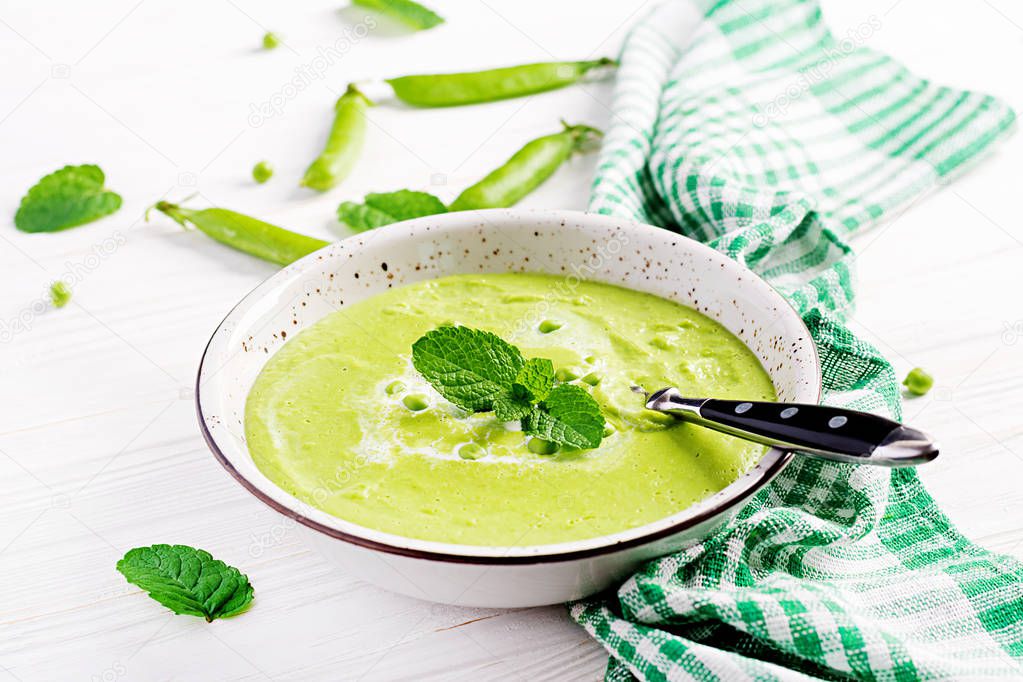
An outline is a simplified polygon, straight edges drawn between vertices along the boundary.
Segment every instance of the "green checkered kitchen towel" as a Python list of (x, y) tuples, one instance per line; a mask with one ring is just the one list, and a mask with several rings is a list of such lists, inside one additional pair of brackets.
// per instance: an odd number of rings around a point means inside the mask
[[(708, 243), (756, 271), (784, 293), (801, 313), (821, 350), (826, 403), (901, 417), (898, 381), (885, 358), (842, 326), (853, 297), (848, 233), (891, 219), (931, 189), (961, 172), (1013, 128), (1015, 113), (992, 97), (940, 87), (913, 75), (890, 58), (859, 45), (881, 25), (873, 18), (840, 39), (828, 33), (813, 0), (722, 0), (713, 4), (679, 0), (657, 7), (634, 29), (624, 48), (612, 118), (593, 191), (591, 210), (663, 226)], [(608, 598), (571, 605), (571, 615), (611, 653), (607, 679), (783, 680), (808, 678), (903, 680), (1023, 678), (1023, 565), (966, 541), (936, 506), (912, 470), (893, 471), (797, 458), (779, 478), (754, 498), (728, 527), (691, 549), (649, 563)]]

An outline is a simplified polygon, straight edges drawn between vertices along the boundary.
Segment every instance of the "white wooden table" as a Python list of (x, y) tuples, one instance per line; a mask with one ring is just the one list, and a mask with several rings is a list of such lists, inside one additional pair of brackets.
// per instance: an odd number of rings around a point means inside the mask
[[(367, 34), (362, 16), (335, 0), (288, 3), (234, 0), (63, 2), (0, 3), (0, 215), (0, 373), (0, 678), (19, 680), (595, 678), (604, 667), (604, 654), (558, 607), (517, 611), (471, 610), (433, 605), (379, 591), (330, 568), (297, 541), (288, 523), (244, 492), (209, 455), (197, 432), (191, 399), (193, 373), (206, 339), (231, 304), (275, 269), (159, 218), (147, 225), (142, 213), (153, 201), (192, 195), (328, 239), (345, 235), (333, 218), (337, 202), (375, 190), (422, 187), (449, 199), (532, 137), (558, 129), (558, 117), (606, 126), (610, 85), (593, 84), (523, 100), (462, 109), (417, 112), (390, 105), (375, 109), (365, 156), (349, 182), (324, 196), (300, 191), (295, 182), (325, 135), (335, 97), (350, 79), (613, 54), (644, 3), (432, 0), (451, 23), (438, 30), (404, 37), (381, 23)], [(922, 472), (932, 491), (962, 530), (985, 546), (1023, 557), (1023, 236), (1018, 207), (1023, 190), (1023, 139), (1017, 137), (973, 173), (886, 225), (857, 239), (861, 285), (857, 327), (891, 357), (901, 372), (922, 364), (938, 378), (931, 396), (906, 403), (907, 418), (942, 437), (943, 457)], [(875, 15), (882, 23), (868, 44), (891, 52), (925, 75), (954, 85), (982, 89), (1023, 107), (1023, 6), (1008, 0), (967, 1), (879, 0), (824, 5), (837, 35)], [(130, 547), (161, 542), (199, 545), (249, 574), (256, 588), (256, 607), (237, 619), (212, 624), (173, 615), (124, 582), (113, 564)], [(10, 219), (25, 188), (64, 163), (99, 162), (126, 203), (116, 216), (58, 235), (21, 235)], [(576, 159), (522, 205), (583, 209), (594, 158)], [(38, 306), (50, 282), (68, 271), (75, 277), (73, 304), (58, 312)], [(256, 187), (247, 173), (265, 157), (278, 171), (271, 183)], [(264, 29), (280, 32), (285, 44), (270, 54), (258, 49)]]

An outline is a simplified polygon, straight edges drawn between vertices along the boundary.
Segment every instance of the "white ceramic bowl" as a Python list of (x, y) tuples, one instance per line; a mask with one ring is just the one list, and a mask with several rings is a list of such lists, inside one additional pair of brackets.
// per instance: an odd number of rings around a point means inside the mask
[(780, 400), (816, 403), (820, 395), (820, 366), (813, 343), (799, 316), (775, 290), (748, 270), (710, 248), (666, 230), (606, 216), (566, 211), (491, 210), (431, 216), (387, 226), (337, 242), (283, 269), (252, 291), (229, 313), (213, 335), (202, 359), (197, 380), (197, 407), (203, 436), (219, 461), (251, 494), (291, 519), (325, 557), (348, 572), (393, 591), (433, 601), (473, 606), (518, 607), (557, 603), (589, 596), (623, 578), (645, 560), (680, 550), (712, 532), (787, 465), (792, 454), (771, 448), (754, 468), (717, 494), (672, 516), (612, 535), (551, 545), (510, 547), (465, 546), (406, 538), (362, 527), (308, 506), (276, 486), (257, 469), (248, 453), (243, 430), (244, 406), (249, 389), (268, 358), (290, 338), (333, 311), (391, 287), (457, 273), (535, 271), (608, 282), (671, 299), (694, 308), (723, 324), (755, 353), (773, 381)]

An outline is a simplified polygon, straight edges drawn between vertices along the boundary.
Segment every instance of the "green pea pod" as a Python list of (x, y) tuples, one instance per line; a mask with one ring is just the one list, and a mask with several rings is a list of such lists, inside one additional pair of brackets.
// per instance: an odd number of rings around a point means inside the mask
[(185, 208), (162, 200), (154, 207), (185, 227), (189, 223), (216, 241), (259, 258), (281, 265), (287, 265), (327, 245), (329, 242), (290, 231), (265, 222), (227, 209), (213, 208), (198, 210)]
[(464, 190), (449, 206), (450, 211), (471, 210), (512, 206), (547, 180), (572, 153), (583, 149), (593, 140), (602, 134), (598, 129), (583, 125), (569, 125), (563, 123), (564, 131), (538, 138), (529, 142), (517, 152), (504, 164), (490, 173), (480, 181)]
[(598, 60), (569, 62), (547, 62), (522, 65), (475, 72), (405, 76), (387, 80), (400, 100), (408, 104), (419, 107), (441, 107), (474, 104), (524, 96), (568, 86), (578, 81), (588, 72), (599, 67), (617, 65), (613, 59), (603, 58)]
[(361, 152), (365, 136), (366, 124), (365, 109), (373, 103), (353, 85), (349, 85), (346, 91), (335, 103), (335, 118), (323, 152), (311, 163), (299, 184), (318, 191), (325, 191), (333, 187), (346, 177), (357, 160)]
[(414, 30), (425, 30), (444, 23), (444, 19), (428, 8), (412, 0), (352, 0), (353, 5), (360, 6), (386, 15), (403, 23)]

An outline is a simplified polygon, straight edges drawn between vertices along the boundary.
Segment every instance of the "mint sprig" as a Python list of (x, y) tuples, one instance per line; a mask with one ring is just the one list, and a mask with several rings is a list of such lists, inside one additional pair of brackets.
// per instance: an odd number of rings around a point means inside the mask
[(445, 399), (470, 412), (493, 412), (500, 421), (520, 421), (524, 433), (563, 445), (582, 449), (598, 447), (603, 437), (604, 419), (598, 404), (588, 392), (579, 386), (555, 383), (555, 371), (552, 361), (542, 358), (524, 359), (520, 351), (493, 333), (466, 327), (445, 326), (429, 332), (412, 345), (412, 365)]
[(158, 544), (129, 550), (116, 566), (129, 582), (143, 589), (155, 600), (176, 613), (203, 617), (207, 622), (236, 615), (247, 609), (253, 598), (253, 589), (247, 577), (237, 569), (213, 558), (208, 552), (183, 545)]

